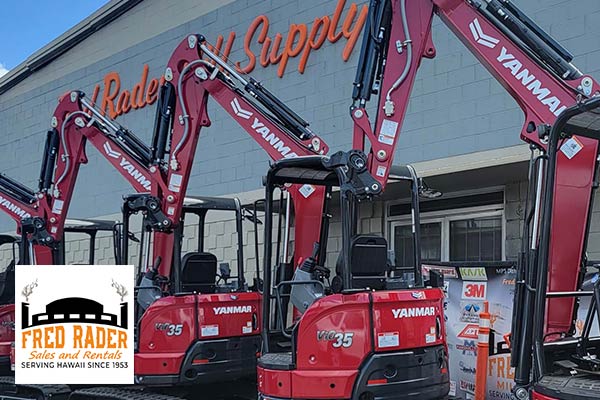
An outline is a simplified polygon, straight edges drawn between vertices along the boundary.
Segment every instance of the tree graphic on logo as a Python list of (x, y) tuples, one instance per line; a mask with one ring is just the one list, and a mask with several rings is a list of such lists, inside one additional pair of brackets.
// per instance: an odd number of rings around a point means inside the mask
[(29, 301), (29, 297), (32, 293), (34, 288), (38, 286), (38, 280), (36, 279), (35, 281), (29, 284), (24, 287), (21, 293), (25, 298), (26, 303), (27, 302)]
[(117, 294), (121, 297), (121, 302), (125, 301), (124, 300), (124, 297), (127, 296), (128, 293), (124, 285), (122, 285), (118, 283), (113, 279), (112, 278), (112, 282), (111, 286), (116, 289)]

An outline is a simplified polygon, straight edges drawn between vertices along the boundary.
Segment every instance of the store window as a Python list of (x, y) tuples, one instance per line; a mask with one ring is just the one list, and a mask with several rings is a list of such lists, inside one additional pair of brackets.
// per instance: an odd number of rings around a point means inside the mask
[[(475, 200), (466, 201), (462, 198), (457, 198), (453, 201), (445, 200), (446, 209), (440, 209), (440, 204), (429, 204), (421, 214), (421, 257), (423, 262), (448, 261), (504, 261), (504, 231), (503, 192), (493, 196), (486, 194), (485, 201), (492, 204), (477, 205)], [(388, 208), (388, 234), (397, 266), (413, 266), (413, 244), (410, 214), (405, 213), (410, 209), (402, 206), (400, 202), (392, 205)], [(471, 207), (460, 207), (461, 204), (469, 204)], [(452, 207), (453, 202), (457, 207)]]

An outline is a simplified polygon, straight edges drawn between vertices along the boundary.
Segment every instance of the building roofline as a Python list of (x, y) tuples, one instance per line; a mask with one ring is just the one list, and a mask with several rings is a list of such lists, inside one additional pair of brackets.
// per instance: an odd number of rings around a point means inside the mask
[(79, 23), (31, 55), (23, 62), (11, 70), (0, 79), (0, 95), (17, 85), (33, 73), (39, 70), (66, 52), (131, 9), (144, 0), (110, 0), (109, 2)]

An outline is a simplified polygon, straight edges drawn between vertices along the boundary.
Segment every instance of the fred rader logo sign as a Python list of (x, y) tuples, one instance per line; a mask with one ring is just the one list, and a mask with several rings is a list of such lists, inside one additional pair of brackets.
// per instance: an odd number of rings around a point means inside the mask
[(15, 378), (17, 384), (132, 384), (134, 380), (134, 358), (133, 279), (134, 273), (133, 266), (81, 265), (57, 266), (37, 266), (20, 266), (16, 270), (16, 291)]

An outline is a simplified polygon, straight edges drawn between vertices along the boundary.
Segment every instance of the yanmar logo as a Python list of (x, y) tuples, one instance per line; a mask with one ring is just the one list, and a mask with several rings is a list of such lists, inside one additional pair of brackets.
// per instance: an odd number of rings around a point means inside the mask
[[(557, 97), (552, 95), (551, 90), (544, 87), (541, 81), (534, 76), (527, 68), (523, 68), (523, 63), (520, 61), (503, 46), (497, 59), (504, 67), (510, 70), (512, 75), (518, 80), (525, 89), (533, 94), (544, 106), (548, 107), (553, 114), (557, 116), (566, 108)], [(473, 37), (478, 44), (493, 49), (499, 43), (498, 39), (484, 33), (476, 17), (469, 25)]]
[(150, 191), (151, 189), (151, 183), (149, 179), (145, 176), (127, 160), (125, 158), (121, 158), (120, 162), (120, 166), (126, 171), (138, 182), (147, 190)]
[(23, 219), (31, 217), (31, 214), (21, 208), (15, 204), (11, 202), (11, 201), (0, 196), (0, 206), (1, 206), (10, 212), (18, 216)]
[(238, 314), (251, 313), (252, 311), (252, 307), (250, 306), (229, 306), (225, 307), (213, 307), (213, 308), (215, 315), (234, 314)]
[(420, 317), (435, 316), (435, 307), (413, 307), (409, 308), (393, 309), (392, 311), (394, 318), (398, 319), (405, 318)]
[[(271, 146), (280, 154), (285, 158), (293, 158), (298, 156), (295, 152), (291, 151), (290, 147), (285, 145), (285, 143), (263, 123), (259, 119), (254, 117), (251, 127)], [(250, 111), (242, 108), (237, 98), (234, 98), (230, 103), (230, 104), (235, 115), (244, 119), (250, 119), (254, 114)]]
[(505, 47), (502, 47), (500, 54), (497, 59), (504, 67), (510, 70), (512, 75), (530, 92), (544, 105), (549, 108), (552, 113), (557, 116), (566, 108), (557, 97), (552, 95), (551, 91), (543, 86), (542, 82), (529, 72), (528, 68), (523, 68), (523, 64), (511, 54), (508, 51)]
[(151, 189), (151, 181), (129, 161), (123, 157), (121, 153), (115, 150), (110, 146), (109, 142), (105, 142), (103, 146), (106, 154), (111, 158), (120, 159), (119, 165), (131, 176), (147, 190), (150, 191)]
[(281, 139), (272, 132), (261, 122), (255, 117), (253, 122), (252, 127), (257, 133), (261, 135), (266, 142), (267, 142), (278, 152), (285, 158), (290, 158), (299, 157), (296, 153), (291, 151), (290, 147), (286, 146)]

